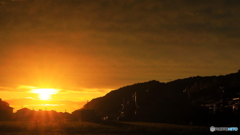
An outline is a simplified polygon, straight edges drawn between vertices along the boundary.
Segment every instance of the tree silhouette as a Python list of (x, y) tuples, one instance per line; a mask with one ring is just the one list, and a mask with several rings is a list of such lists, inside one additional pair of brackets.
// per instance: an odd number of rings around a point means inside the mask
[(10, 120), (12, 117), (13, 112), (13, 108), (9, 106), (10, 105), (6, 102), (1, 100), (3, 99), (0, 98), (0, 120)]

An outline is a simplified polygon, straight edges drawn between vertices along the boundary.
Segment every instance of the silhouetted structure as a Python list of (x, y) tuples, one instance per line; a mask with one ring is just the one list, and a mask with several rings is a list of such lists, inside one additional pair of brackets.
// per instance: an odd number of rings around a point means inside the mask
[(13, 108), (9, 106), (10, 105), (6, 102), (1, 100), (3, 99), (0, 98), (0, 120), (10, 120), (12, 117), (13, 112)]
[(36, 116), (35, 111), (33, 111), (27, 108), (23, 108), (19, 110), (14, 114), (14, 119), (17, 120), (37, 120), (37, 114)]
[(29, 108), (23, 108), (19, 110), (14, 114), (14, 119), (17, 120), (30, 121), (47, 122), (52, 122), (50, 121), (59, 122), (64, 122), (70, 119), (70, 114), (66, 112), (62, 113), (64, 112), (58, 112), (51, 110), (53, 111), (48, 111), (38, 110), (38, 111), (27, 109)]
[(94, 110), (88, 110), (90, 109), (86, 110), (83, 109), (81, 112), (81, 120), (84, 121), (95, 122), (100, 120), (100, 118), (96, 111)]
[(137, 104), (137, 92), (134, 92), (130, 98), (129, 100), (125, 101), (125, 98), (123, 98), (123, 101), (121, 105), (120, 116), (116, 119), (118, 120), (131, 121), (135, 121), (139, 119), (138, 117), (137, 119), (137, 110), (139, 106)]
[(93, 122), (97, 122), (101, 120), (101, 118), (99, 114), (94, 110), (86, 109), (81, 109), (74, 111), (72, 114), (72, 120), (79, 121)]

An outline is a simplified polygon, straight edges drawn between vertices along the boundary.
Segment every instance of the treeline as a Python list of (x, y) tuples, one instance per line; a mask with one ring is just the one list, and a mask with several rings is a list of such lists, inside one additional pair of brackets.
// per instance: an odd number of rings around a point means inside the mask
[(39, 121), (58, 121), (60, 122), (68, 120), (71, 118), (71, 114), (67, 112), (57, 112), (53, 110), (52, 111), (42, 110), (34, 111), (36, 110), (31, 110), (27, 108), (23, 108), (14, 113), (13, 114), (12, 120), (22, 120)]
[(65, 112), (59, 112), (52, 110), (51, 111), (45, 110), (37, 110), (39, 111), (29, 109), (27, 108), (23, 108), (18, 110), (14, 113), (13, 114), (13, 109), (7, 102), (3, 101), (0, 98), (0, 121), (6, 121), (10, 120), (15, 121), (27, 121), (46, 122), (52, 122), (52, 121), (56, 122), (75, 121), (100, 121), (100, 119), (101, 117), (93, 110), (80, 109), (75, 111), (71, 113)]
[(2, 114), (3, 111), (1, 109), (0, 114), (0, 122), (1, 120), (8, 121), (26, 121), (45, 122), (58, 122), (75, 121), (83, 121), (96, 122), (101, 120), (101, 117), (93, 110), (87, 110), (83, 109), (75, 110), (75, 111), (71, 113), (65, 112), (57, 112), (53, 110), (52, 111), (42, 110), (37, 110), (39, 111), (29, 109), (27, 108), (23, 108), (14, 113), (10, 112)]

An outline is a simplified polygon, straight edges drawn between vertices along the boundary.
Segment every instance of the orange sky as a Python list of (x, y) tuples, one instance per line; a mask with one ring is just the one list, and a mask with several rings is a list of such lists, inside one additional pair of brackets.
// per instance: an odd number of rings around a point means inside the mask
[[(227, 1), (223, 0), (203, 1), (179, 0), (167, 1), (161, 0), (157, 1), (153, 0), (95, 0), (91, 1), (83, 0), (14, 0), (0, 0), (0, 98), (10, 103), (15, 108), (15, 111), (23, 106), (30, 106), (38, 109), (39, 104), (52, 104), (52, 109), (56, 109), (60, 111), (71, 111), (81, 108), (86, 101), (104, 95), (111, 90), (134, 83), (147, 81), (155, 79), (164, 82), (187, 77), (200, 75), (205, 76), (225, 74), (238, 71), (239, 70), (240, 52), (239, 40), (240, 32), (240, 14), (240, 1)], [(38, 95), (35, 93), (30, 93), (30, 87), (59, 89), (58, 93), (52, 95), (52, 101), (38, 101)]]

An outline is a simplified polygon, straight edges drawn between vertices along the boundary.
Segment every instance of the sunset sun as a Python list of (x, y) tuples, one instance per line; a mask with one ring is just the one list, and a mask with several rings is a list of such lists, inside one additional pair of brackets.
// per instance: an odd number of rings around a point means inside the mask
[(30, 92), (39, 94), (39, 99), (43, 100), (47, 100), (51, 99), (51, 95), (54, 94), (58, 93), (59, 90), (50, 88), (41, 88), (37, 89), (34, 89)]

